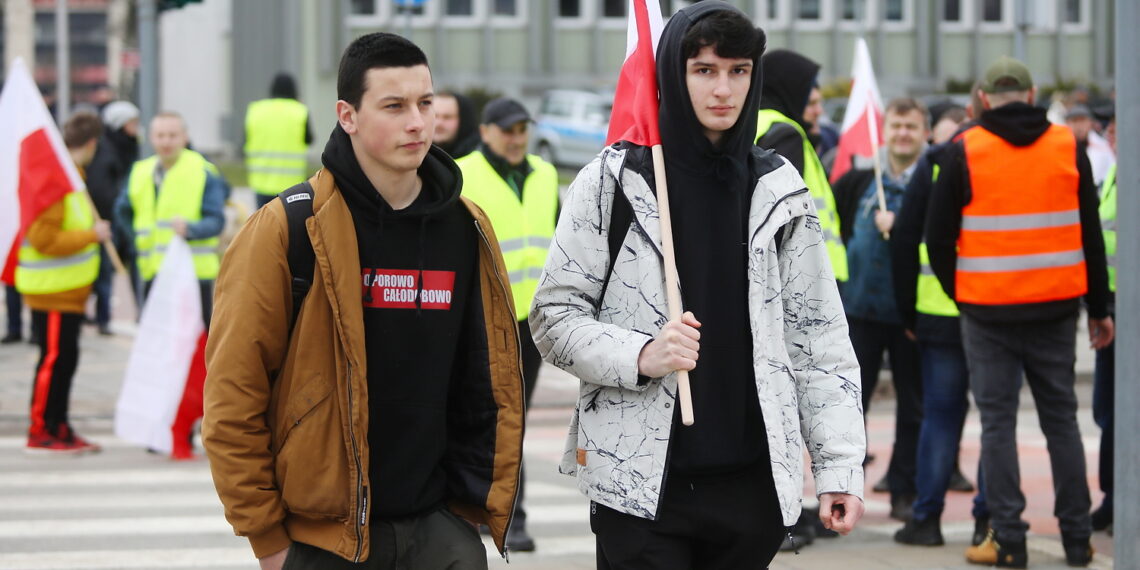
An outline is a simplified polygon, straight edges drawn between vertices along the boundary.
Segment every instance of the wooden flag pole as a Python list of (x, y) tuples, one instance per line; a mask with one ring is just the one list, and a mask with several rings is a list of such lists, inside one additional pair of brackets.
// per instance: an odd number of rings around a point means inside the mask
[[(117, 273), (126, 275), (127, 271), (113, 244), (112, 237), (108, 236), (107, 238), (101, 241), (102, 245), (107, 253)], [(103, 221), (100, 217), (93, 201), (88, 191), (84, 189), (83, 194), (89, 206), (96, 221)]]
[[(882, 180), (882, 168), (878, 140), (878, 125), (874, 111), (874, 105), (870, 103), (867, 106), (868, 122), (872, 152), (872, 159), (876, 185), (877, 196), (880, 210), (887, 211), (885, 196)], [(882, 231), (883, 240), (889, 240), (889, 233)]]
[[(665, 285), (669, 320), (680, 320), (682, 313), (682, 308), (679, 287), (679, 279), (674, 250), (669, 203), (665, 171), (663, 148), (659, 143), (651, 147), (652, 153), (662, 244), (662, 252), (664, 257)], [(684, 425), (691, 426), (694, 422), (688, 371), (677, 370), (678, 399), (681, 409), (681, 417)]]

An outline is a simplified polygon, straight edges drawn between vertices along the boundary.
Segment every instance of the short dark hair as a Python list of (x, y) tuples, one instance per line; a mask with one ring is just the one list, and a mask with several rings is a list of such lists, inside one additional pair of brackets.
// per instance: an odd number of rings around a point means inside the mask
[(101, 135), (103, 128), (102, 122), (94, 112), (76, 112), (63, 125), (62, 134), (65, 145), (68, 149), (77, 149), (96, 139)]
[(338, 99), (346, 101), (355, 108), (359, 108), (364, 93), (367, 87), (365, 83), (366, 75), (370, 69), (379, 68), (427, 66), (427, 58), (423, 51), (412, 42), (396, 34), (377, 32), (362, 36), (353, 41), (344, 51), (339, 66), (337, 82), (337, 91)]
[(733, 10), (717, 10), (694, 22), (685, 33), (681, 45), (681, 53), (685, 60), (695, 57), (704, 47), (713, 46), (716, 54), (724, 58), (747, 58), (757, 62), (766, 48), (766, 37), (763, 31), (755, 26), (745, 15)]
[(883, 114), (892, 113), (896, 115), (904, 115), (916, 111), (921, 115), (925, 128), (930, 129), (930, 116), (926, 106), (919, 100), (909, 97), (900, 97), (894, 99), (889, 102)]

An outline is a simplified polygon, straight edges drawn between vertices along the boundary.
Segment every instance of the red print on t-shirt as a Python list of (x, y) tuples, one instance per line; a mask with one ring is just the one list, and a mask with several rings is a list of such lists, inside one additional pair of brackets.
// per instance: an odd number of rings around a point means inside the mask
[[(373, 308), (416, 309), (416, 297), (420, 292), (417, 282), (419, 270), (378, 269), (363, 268), (362, 273), (362, 293), (365, 307)], [(449, 310), (454, 292), (455, 271), (446, 271), (424, 270), (423, 278), (421, 309)], [(371, 289), (371, 301), (368, 297)]]

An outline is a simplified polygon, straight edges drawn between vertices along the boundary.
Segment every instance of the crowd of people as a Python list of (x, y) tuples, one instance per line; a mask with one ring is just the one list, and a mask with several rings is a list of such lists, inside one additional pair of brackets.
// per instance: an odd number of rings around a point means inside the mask
[[(662, 33), (656, 61), (664, 171), (647, 146), (624, 140), (604, 148), (560, 196), (556, 167), (528, 152), (532, 114), (515, 98), (495, 98), (480, 110), (462, 93), (436, 90), (425, 53), (401, 36), (379, 32), (359, 37), (343, 53), (337, 79), (337, 121), (314, 175), (307, 166), (313, 130), (292, 78), (278, 74), (267, 97), (248, 106), (242, 148), (258, 208), (224, 253), (218, 251), (231, 189), (214, 164), (190, 147), (187, 124), (176, 112), (159, 112), (145, 128), (154, 156), (139, 157), (139, 111), (126, 100), (72, 115), (63, 125), (63, 140), (87, 184), (90, 202), (73, 193), (47, 209), (30, 227), (8, 297), (8, 344), (24, 339), (20, 298), (32, 309), (32, 338), (42, 351), (34, 375), (28, 452), (78, 454), (99, 450), (69, 427), (67, 407), (84, 320), (111, 335), (111, 254), (122, 258), (141, 307), (173, 239), (188, 241), (206, 329), (203, 443), (227, 518), (266, 568), (325, 568), (368, 560), (372, 568), (486, 568), (479, 530), (490, 534), (499, 552), (536, 550), (526, 523), (522, 433), (543, 360), (581, 379), (561, 472), (575, 476), (589, 503), (599, 568), (761, 568), (778, 553), (851, 531), (863, 513), (866, 418), (886, 357), (896, 400), (895, 435), (886, 476), (871, 489), (888, 494), (900, 544), (943, 546), (940, 523), (948, 491), (976, 492), (969, 562), (1012, 568), (1029, 564), (1014, 424), (1023, 377), (1031, 389), (1050, 453), (1063, 546), (1069, 565), (1091, 563), (1090, 533), (1112, 525), (1113, 293), (1115, 289), (1115, 119), (1074, 96), (1061, 109), (1038, 106), (1033, 78), (1023, 63), (1003, 56), (985, 70), (965, 107), (900, 97), (886, 103), (879, 156), (858, 157), (830, 184), (836, 139), (823, 121), (818, 63), (787, 49), (766, 50), (765, 33), (728, 3), (697, 3), (674, 14)], [(1076, 414), (1074, 363), (1078, 313), (1084, 308), (1097, 358), (1093, 412), (1102, 431), (1099, 472), (1104, 502), (1093, 511)], [(971, 394), (980, 414), (982, 452), (974, 489), (957, 462)], [(687, 371), (696, 423), (681, 422), (678, 376)], [(667, 179), (673, 251), (663, 250), (661, 188)], [(801, 509), (806, 447), (819, 503)], [(675, 285), (685, 311), (672, 319), (666, 301)]]

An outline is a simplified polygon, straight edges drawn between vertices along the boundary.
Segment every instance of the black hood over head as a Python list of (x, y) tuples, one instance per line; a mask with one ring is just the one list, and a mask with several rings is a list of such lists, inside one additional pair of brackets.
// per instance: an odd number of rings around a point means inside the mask
[[(726, 187), (739, 190), (742, 183), (747, 190), (751, 190), (748, 161), (755, 141), (762, 79), (762, 71), (758, 61), (752, 68), (751, 84), (737, 123), (722, 136), (718, 145), (714, 146), (707, 138), (693, 108), (686, 81), (687, 54), (682, 53), (682, 41), (687, 31), (699, 20), (717, 11), (731, 11), (743, 14), (738, 8), (725, 2), (700, 2), (683, 8), (670, 18), (663, 31), (659, 42), (656, 64), (657, 78), (660, 97), (659, 122), (667, 174), (670, 186), (689, 180), (700, 180), (702, 188)], [(766, 40), (761, 33), (761, 43)]]
[(450, 91), (445, 93), (454, 97), (457, 102), (459, 117), (459, 123), (455, 138), (447, 143), (435, 143), (451, 156), (457, 158), (467, 155), (476, 149), (481, 141), (479, 130), (479, 119), (474, 101), (470, 98), (460, 93)]
[(273, 79), (270, 90), (270, 97), (275, 98), (297, 99), (297, 88), (294, 79), (288, 73), (277, 73)]
[(1048, 130), (1051, 124), (1048, 119), (1046, 109), (1038, 108), (1022, 102), (1011, 102), (983, 112), (979, 119), (980, 126), (997, 135), (1011, 144), (1022, 147), (1031, 145)]
[(760, 60), (765, 75), (775, 79), (764, 84), (761, 99), (761, 107), (778, 111), (799, 124), (807, 132), (811, 127), (804, 121), (803, 114), (811, 93), (811, 89), (816, 85), (820, 65), (800, 54), (788, 50), (778, 49), (767, 53)]

